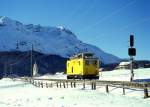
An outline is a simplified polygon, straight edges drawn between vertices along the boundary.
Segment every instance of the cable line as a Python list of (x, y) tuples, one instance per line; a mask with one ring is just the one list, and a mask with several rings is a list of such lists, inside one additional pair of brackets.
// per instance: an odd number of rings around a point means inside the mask
[(116, 10), (112, 12), (106, 16), (102, 18), (101, 18), (95, 23), (87, 27), (80, 32), (85, 32), (93, 28), (99, 24), (109, 19), (117, 14), (130, 6), (134, 4), (135, 4), (136, 0), (134, 0), (130, 2)]

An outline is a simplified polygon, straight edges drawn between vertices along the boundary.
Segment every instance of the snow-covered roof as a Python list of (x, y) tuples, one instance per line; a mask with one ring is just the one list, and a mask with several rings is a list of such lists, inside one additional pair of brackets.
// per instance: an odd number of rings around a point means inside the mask
[(122, 62), (118, 65), (120, 66), (129, 65), (131, 63), (129, 62)]

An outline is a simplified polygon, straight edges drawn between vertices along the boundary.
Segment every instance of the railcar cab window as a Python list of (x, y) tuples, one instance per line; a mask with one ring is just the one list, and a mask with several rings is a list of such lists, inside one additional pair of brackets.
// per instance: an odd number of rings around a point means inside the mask
[(96, 66), (97, 65), (97, 61), (95, 60), (86, 60), (85, 63), (85, 65), (92, 65)]
[(93, 54), (91, 53), (86, 53), (85, 55), (84, 53), (84, 58), (92, 58), (93, 56)]
[(80, 54), (79, 53), (78, 58), (82, 58), (82, 54)]
[(97, 65), (97, 61), (95, 60), (93, 60), (92, 64), (96, 66)]

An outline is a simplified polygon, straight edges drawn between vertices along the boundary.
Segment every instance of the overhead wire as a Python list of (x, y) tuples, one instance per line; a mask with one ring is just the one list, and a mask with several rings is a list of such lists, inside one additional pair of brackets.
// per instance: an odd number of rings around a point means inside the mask
[(71, 25), (70, 22), (72, 22), (74, 17), (75, 17), (76, 14), (80, 13), (80, 9), (84, 6), (87, 1), (88, 0), (80, 0), (80, 3), (79, 1), (77, 7), (73, 10), (71, 11), (73, 12), (68, 12), (71, 14), (66, 15), (66, 19), (69, 19), (67, 20), (69, 24), (70, 25)]
[[(30, 53), (29, 53), (23, 57), (22, 56), (21, 54), (20, 58), (21, 56), (20, 60), (18, 57), (17, 60), (13, 61), (15, 62), (10, 63), (11, 67), (13, 65), (19, 64), (17, 63), (21, 63), (21, 61), (30, 56)], [(29, 50), (29, 52), (30, 52), (30, 51)]]
[(76, 23), (83, 20), (79, 19), (82, 17), (87, 17), (88, 13), (91, 13), (89, 12), (95, 8), (95, 1), (97, 0), (91, 0), (93, 1), (90, 0), (90, 3), (88, 6), (88, 9), (84, 8), (83, 10), (83, 7), (87, 6), (87, 4), (89, 1), (87, 0), (86, 2), (82, 7), (82, 9), (79, 13), (78, 15), (74, 16), (76, 18), (73, 20), (72, 21), (70, 24), (71, 27), (75, 26)]
[(127, 29), (133, 26), (144, 23), (145, 22), (150, 21), (150, 16), (149, 18), (145, 18), (134, 22), (121, 27), (120, 28), (120, 29), (118, 27), (118, 30), (123, 30)]
[(136, 3), (136, 0), (134, 0), (121, 7), (112, 12), (106, 16), (102, 17), (103, 18), (100, 17), (95, 23), (91, 25), (86, 27), (87, 28), (83, 28), (80, 32), (85, 32), (93, 28), (103, 22), (109, 19), (117, 14), (123, 10)]

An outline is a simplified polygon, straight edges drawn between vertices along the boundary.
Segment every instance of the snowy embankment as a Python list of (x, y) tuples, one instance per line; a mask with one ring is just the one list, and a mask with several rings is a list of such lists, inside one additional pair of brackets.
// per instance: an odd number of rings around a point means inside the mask
[[(129, 70), (125, 70), (121, 69), (123, 70), (116, 70), (112, 71), (102, 72), (100, 74), (100, 80), (106, 80), (121, 81), (130, 81), (130, 79), (131, 71)], [(143, 82), (150, 82), (150, 68), (146, 68), (148, 69), (135, 69), (134, 72), (134, 81)]]
[[(99, 73), (100, 77), (99, 80), (103, 80), (118, 81), (130, 81), (130, 76), (131, 72), (130, 70), (126, 70), (122, 69), (120, 70), (107, 71), (101, 72)], [(150, 68), (146, 68), (148, 69), (135, 69), (134, 72), (134, 81), (143, 82), (150, 82)], [(67, 79), (67, 75), (62, 73), (57, 73), (54, 75), (46, 75), (38, 77), (38, 78), (45, 79)]]
[[(126, 95), (122, 95), (122, 89), (117, 88), (113, 87), (109, 87), (109, 89), (110, 93), (108, 95), (105, 91), (105, 87), (101, 86), (97, 86), (97, 90), (91, 90), (91, 86), (86, 86), (86, 88), (82, 90), (82, 86), (80, 86), (76, 88), (70, 88), (70, 87), (65, 89), (63, 88), (55, 88), (57, 87), (51, 88), (39, 88), (35, 87), (32, 85), (24, 82), (18, 81), (14, 81), (10, 79), (4, 79), (0, 80), (0, 107), (148, 107), (150, 104), (150, 99), (143, 99), (143, 90), (137, 89), (126, 89)], [(103, 72), (102, 75), (101, 79), (110, 78), (117, 80), (117, 78), (123, 79), (122, 77), (118, 77), (119, 73), (123, 74), (130, 71), (117, 70), (119, 71)], [(135, 74), (137, 79), (141, 79), (148, 78), (150, 77), (150, 73), (149, 71), (150, 69), (147, 69), (143, 70), (137, 70)], [(40, 78), (50, 78), (54, 77), (55, 78), (59, 77), (59, 79), (62, 77), (66, 77), (65, 75), (61, 74), (55, 74), (57, 75), (49, 76), (44, 76)]]

